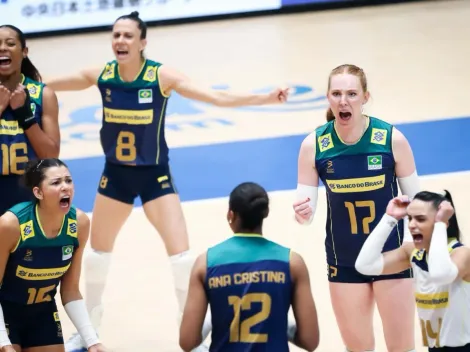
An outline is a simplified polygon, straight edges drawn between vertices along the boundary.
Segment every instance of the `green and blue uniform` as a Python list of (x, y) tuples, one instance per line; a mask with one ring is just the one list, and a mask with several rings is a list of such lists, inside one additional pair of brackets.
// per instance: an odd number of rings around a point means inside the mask
[[(20, 177), (24, 172), (27, 161), (32, 159), (36, 159), (36, 154), (31, 145), (25, 132), (19, 125), (9, 105), (6, 110), (1, 113), (0, 122), (0, 165), (1, 169), (0, 184), (0, 189), (2, 189), (2, 194), (0, 198), (0, 215), (6, 212), (9, 208), (18, 203), (31, 200), (31, 196), (30, 191), (20, 185)], [(35, 119), (40, 126), (42, 126), (43, 98), (44, 84), (23, 76), (21, 83), (28, 89), (30, 97), (32, 111)]]
[(20, 235), (16, 247), (12, 250), (7, 262), (3, 279), (0, 290), (0, 299), (11, 342), (20, 345), (24, 348), (57, 344), (63, 344), (62, 330), (54, 297), (63, 275), (67, 272), (71, 264), (74, 252), (79, 247), (76, 209), (72, 206), (70, 210), (64, 217), (62, 226), (58, 235), (54, 238), (46, 238), (37, 211), (37, 206), (35, 202), (24, 202), (14, 206), (9, 210), (19, 219)]
[[(335, 129), (334, 120), (316, 129), (316, 148), (315, 165), (320, 179), (325, 186), (327, 198), (326, 246), (329, 280), (333, 282), (340, 282), (359, 283), (385, 279), (400, 278), (408, 278), (412, 275), (410, 270), (394, 275), (387, 275), (375, 277), (362, 275), (355, 270), (355, 261), (367, 237), (372, 231), (382, 217), (390, 200), (398, 195), (398, 189), (392, 145), (393, 126), (375, 117), (369, 117), (368, 126), (362, 137), (357, 143), (350, 145), (344, 144)], [(400, 221), (391, 233), (384, 246), (383, 252), (398, 248), (403, 243), (403, 221)]]
[(287, 335), (287, 318), (292, 299), (292, 282), (290, 272), (290, 249), (284, 247), (268, 240), (259, 235), (251, 235), (237, 234), (231, 238), (207, 250), (207, 268), (205, 282), (205, 288), (212, 315), (212, 342), (209, 351), (216, 352), (263, 351), (280, 352), (289, 351)]
[(115, 60), (107, 63), (98, 80), (97, 85), (101, 93), (103, 108), (102, 127), (100, 131), (101, 145), (106, 158), (105, 166), (101, 179), (98, 192), (104, 195), (129, 204), (133, 204), (136, 197), (140, 197), (143, 203), (167, 194), (176, 192), (171, 176), (169, 166), (169, 151), (165, 137), (165, 125), (166, 109), (169, 96), (165, 94), (160, 84), (158, 71), (162, 64), (151, 60), (145, 60), (139, 73), (133, 82), (125, 82), (120, 78), (118, 62)]

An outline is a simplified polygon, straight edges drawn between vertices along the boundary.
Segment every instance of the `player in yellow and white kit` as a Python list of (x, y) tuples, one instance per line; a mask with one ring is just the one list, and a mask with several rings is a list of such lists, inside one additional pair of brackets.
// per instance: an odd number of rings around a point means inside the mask
[[(356, 261), (356, 269), (364, 275), (377, 275), (390, 274), (402, 271), (411, 266), (414, 273), (416, 302), (422, 333), (423, 343), (431, 352), (452, 351), (459, 352), (470, 351), (470, 249), (460, 242), (460, 233), (450, 194), (447, 190), (445, 195), (424, 191), (416, 194), (412, 202), (405, 195), (391, 200), (383, 217), (366, 241)], [(381, 253), (383, 245), (397, 222), (406, 216), (409, 218), (409, 227), (414, 242), (405, 242), (401, 247), (389, 252)]]

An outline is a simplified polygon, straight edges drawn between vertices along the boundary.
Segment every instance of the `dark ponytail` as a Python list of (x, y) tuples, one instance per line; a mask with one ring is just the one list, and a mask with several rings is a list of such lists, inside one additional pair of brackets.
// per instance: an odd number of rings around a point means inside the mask
[[(22, 59), (21, 69), (21, 73), (25, 76), (35, 81), (42, 82), (42, 78), (37, 68), (33, 64), (29, 58), (30, 57), (26, 57)], [(8, 28), (16, 32), (16, 33), (20, 42), (21, 48), (23, 51), (26, 47), (26, 41), (24, 33), (18, 28), (12, 25), (1, 25), (0, 28)]]
[(335, 116), (332, 111), (331, 108), (328, 108), (326, 115), (327, 122), (329, 122), (335, 120)]
[(413, 198), (426, 202), (431, 202), (434, 208), (437, 210), (442, 202), (446, 200), (449, 201), (454, 209), (454, 214), (449, 220), (449, 224), (447, 230), (447, 238), (455, 238), (460, 242), (460, 230), (456, 216), (456, 212), (453, 200), (451, 195), (449, 191), (445, 190), (445, 194), (444, 195), (432, 192), (422, 191), (416, 194)]

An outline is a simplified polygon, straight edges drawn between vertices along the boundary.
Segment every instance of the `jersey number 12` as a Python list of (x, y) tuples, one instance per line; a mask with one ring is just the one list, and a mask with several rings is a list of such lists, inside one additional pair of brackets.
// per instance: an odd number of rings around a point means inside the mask
[[(263, 293), (249, 293), (242, 297), (234, 296), (228, 296), (229, 305), (233, 306), (234, 312), (234, 318), (230, 327), (230, 343), (266, 343), (268, 340), (268, 334), (251, 333), (250, 329), (254, 326), (266, 320), (269, 316), (271, 312), (271, 308), (272, 300), (269, 294)], [(242, 321), (240, 319), (241, 311), (246, 310), (250, 310), (252, 303), (261, 303), (261, 311)]]

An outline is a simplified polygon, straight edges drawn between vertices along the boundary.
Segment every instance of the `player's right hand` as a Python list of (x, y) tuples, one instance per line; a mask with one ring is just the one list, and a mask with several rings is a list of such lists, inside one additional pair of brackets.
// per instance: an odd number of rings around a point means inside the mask
[(310, 207), (309, 203), (310, 199), (306, 197), (306, 199), (298, 201), (297, 201), (293, 204), (293, 208), (295, 213), (295, 218), (298, 223), (303, 224), (309, 220), (313, 213), (313, 209)]
[(1, 113), (9, 106), (10, 102), (10, 98), (11, 94), (9, 90), (5, 87), (2, 85), (0, 85), (0, 113)]
[(393, 217), (397, 220), (400, 220), (404, 218), (407, 214), (407, 208), (410, 202), (409, 196), (403, 195), (402, 196), (396, 197), (391, 200), (390, 201), (386, 209), (386, 214)]

